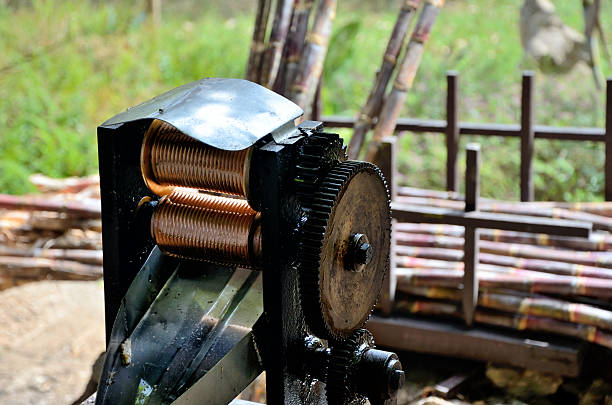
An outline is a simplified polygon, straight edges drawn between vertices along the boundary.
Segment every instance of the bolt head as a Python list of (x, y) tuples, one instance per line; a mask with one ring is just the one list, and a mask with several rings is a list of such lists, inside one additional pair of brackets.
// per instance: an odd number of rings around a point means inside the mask
[(369, 242), (367, 235), (358, 233), (352, 235), (350, 239), (347, 253), (345, 257), (345, 268), (350, 271), (359, 272), (363, 271), (366, 265), (372, 261), (374, 254), (374, 247)]
[(357, 250), (356, 253), (356, 263), (366, 265), (370, 263), (373, 257), (373, 248), (370, 244), (366, 242), (359, 245)]

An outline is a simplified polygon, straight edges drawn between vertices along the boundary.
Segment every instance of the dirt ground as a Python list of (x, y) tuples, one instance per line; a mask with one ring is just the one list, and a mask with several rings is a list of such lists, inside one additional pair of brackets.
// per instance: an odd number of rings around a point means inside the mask
[(20, 286), (0, 292), (0, 404), (6, 405), (45, 404), (70, 404), (80, 396), (86, 386), (91, 374), (91, 365), (104, 349), (104, 328), (103, 287), (100, 281), (41, 281)]

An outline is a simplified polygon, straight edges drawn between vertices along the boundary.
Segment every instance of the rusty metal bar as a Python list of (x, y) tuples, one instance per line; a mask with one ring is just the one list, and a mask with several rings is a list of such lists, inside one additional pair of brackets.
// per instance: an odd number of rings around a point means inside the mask
[(446, 186), (448, 191), (458, 191), (458, 166), (457, 161), (458, 155), (459, 133), (458, 110), (458, 72), (450, 70), (447, 74), (447, 86), (446, 115), (447, 119), (446, 124), (446, 145), (447, 153), (446, 176)]
[(612, 78), (608, 78), (606, 85), (606, 107), (605, 130), (605, 173), (604, 171), (605, 179), (605, 201), (612, 201)]
[[(605, 132), (603, 128), (587, 127), (559, 127), (540, 125), (534, 125), (534, 134), (536, 139), (549, 139), (579, 141), (605, 142)], [(521, 133), (520, 125), (514, 124), (476, 123), (459, 122), (459, 134), (464, 135), (493, 136), (512, 137), (519, 137)], [(396, 127), (396, 132), (405, 131), (419, 133), (436, 133), (445, 134), (447, 126), (446, 121), (442, 120), (428, 120), (408, 118), (400, 118)], [(323, 116), (321, 119), (327, 128), (352, 128), (355, 121), (354, 118), (339, 116)]]
[(521, 107), (521, 152), (520, 175), (520, 185), (521, 189), (520, 196), (521, 201), (533, 201), (534, 196), (533, 187), (533, 167), (534, 145), (534, 131), (533, 124), (534, 120), (533, 85), (533, 81), (534, 75), (532, 71), (524, 71), (522, 78)]
[(537, 217), (533, 217), (476, 211), (467, 213), (462, 211), (426, 206), (416, 206), (411, 204), (392, 202), (392, 216), (401, 222), (444, 224), (513, 231), (582, 237), (589, 237), (593, 224), (586, 222)]
[[(478, 298), (478, 282), (477, 267), (479, 260), (478, 256), (479, 252), (479, 229), (472, 226), (466, 226), (464, 234), (464, 266), (463, 289), (462, 306), (463, 318), (467, 326), (472, 326)], [(480, 183), (479, 173), (480, 169), (480, 146), (477, 144), (468, 144), (466, 148), (466, 167), (465, 186), (466, 190), (465, 205), (465, 212), (478, 211), (478, 206)]]

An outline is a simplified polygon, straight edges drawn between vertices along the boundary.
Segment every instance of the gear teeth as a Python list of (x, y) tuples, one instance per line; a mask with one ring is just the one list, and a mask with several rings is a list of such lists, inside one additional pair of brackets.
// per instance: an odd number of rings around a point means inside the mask
[[(313, 333), (317, 336), (334, 341), (342, 341), (347, 338), (328, 326), (323, 316), (320, 288), (320, 263), (324, 238), (329, 218), (333, 209), (337, 202), (342, 191), (349, 183), (353, 176), (365, 169), (375, 170), (383, 178), (379, 168), (367, 162), (347, 160), (336, 165), (325, 178), (314, 195), (309, 208), (308, 218), (303, 228), (303, 236), (300, 244), (299, 255), (301, 259), (300, 266), (300, 294), (305, 317), (308, 325)], [(387, 202), (390, 199), (387, 186)], [(390, 217), (388, 226), (390, 230)]]
[(335, 164), (339, 161), (346, 160), (345, 153), (342, 147), (342, 140), (338, 134), (318, 132), (313, 134), (306, 138), (301, 148), (296, 167), (298, 172), (295, 180), (297, 187), (296, 193), (303, 207), (307, 210), (309, 205), (318, 186), (322, 179), (331, 168)]
[(362, 396), (353, 392), (351, 385), (354, 367), (358, 361), (360, 356), (364, 349), (374, 348), (374, 341), (373, 337), (369, 331), (365, 329), (358, 329), (349, 336), (345, 342), (334, 345), (331, 349), (331, 356), (328, 369), (326, 387), (325, 385), (327, 399), (329, 405), (342, 405), (353, 401), (364, 400)]

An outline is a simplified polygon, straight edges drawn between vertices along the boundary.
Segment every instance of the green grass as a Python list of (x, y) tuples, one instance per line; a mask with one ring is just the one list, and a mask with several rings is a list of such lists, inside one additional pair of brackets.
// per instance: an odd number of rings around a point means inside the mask
[[(199, 5), (195, 2), (165, 2), (162, 26), (154, 30), (144, 14), (144, 2), (69, 2), (33, 1), (31, 6), (0, 7), (0, 190), (16, 194), (33, 191), (26, 178), (38, 171), (53, 176), (85, 175), (97, 171), (95, 127), (106, 119), (132, 105), (184, 83), (208, 76), (243, 77), (253, 24), (252, 2), (242, 1), (231, 7), (220, 1)], [(481, 1), (449, 0), (432, 33), (414, 85), (404, 109), (403, 116), (444, 119), (445, 72), (451, 68), (460, 71), (460, 117), (461, 121), (517, 123), (519, 115), (520, 73), (523, 66), (518, 30), (519, 0)], [(325, 69), (323, 98), (325, 114), (355, 115), (366, 97), (395, 19), (397, 2), (388, 1), (389, 7), (363, 5), (356, 1), (340, 1), (332, 42)], [(603, 187), (603, 144), (536, 140), (535, 183), (537, 199), (584, 200), (601, 199)], [(537, 124), (584, 126), (603, 126), (603, 93), (596, 91), (588, 69), (563, 76), (536, 74), (536, 102)], [(473, 140), (482, 143), (482, 195), (500, 198), (518, 198), (519, 144), (517, 139), (461, 137), (461, 145)], [(401, 141), (402, 150), (399, 161), (407, 185), (444, 188), (445, 150), (443, 136), (404, 134)], [(581, 31), (580, 1), (555, 2), (564, 21)], [(603, 2), (603, 27), (612, 27), (612, 5)], [(612, 70), (604, 63), (604, 74)]]

